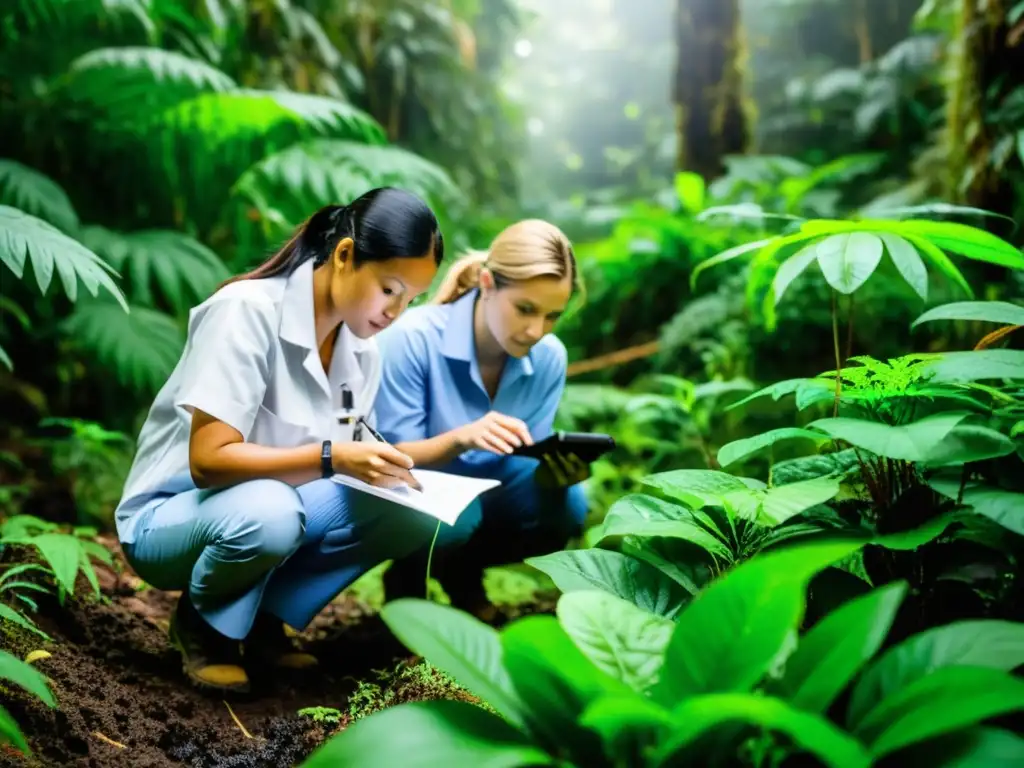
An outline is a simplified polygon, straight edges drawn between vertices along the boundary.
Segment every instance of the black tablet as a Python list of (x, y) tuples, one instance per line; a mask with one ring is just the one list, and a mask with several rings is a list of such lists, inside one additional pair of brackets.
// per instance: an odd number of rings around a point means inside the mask
[(615, 447), (615, 440), (610, 435), (598, 433), (584, 433), (557, 431), (548, 437), (532, 445), (523, 446), (515, 450), (512, 455), (541, 459), (545, 455), (556, 454), (568, 455), (573, 453), (588, 464), (593, 462)]

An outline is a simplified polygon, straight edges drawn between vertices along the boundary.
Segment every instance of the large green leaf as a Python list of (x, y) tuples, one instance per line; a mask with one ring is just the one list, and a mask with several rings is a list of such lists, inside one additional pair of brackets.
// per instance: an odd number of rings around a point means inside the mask
[(803, 750), (814, 755), (821, 764), (834, 768), (869, 768), (871, 760), (863, 745), (819, 715), (792, 708), (785, 702), (767, 696), (737, 693), (720, 693), (693, 697), (681, 703), (672, 713), (674, 728), (654, 756), (654, 765), (703, 765), (700, 754), (684, 754), (687, 749), (714, 728), (732, 722), (754, 725), (766, 731), (782, 733)]
[(74, 108), (84, 109), (91, 119), (114, 123), (120, 122), (145, 123), (155, 114), (203, 93), (227, 92), (236, 88), (232, 78), (207, 63), (175, 51), (152, 47), (125, 46), (92, 50), (72, 62), (67, 73), (55, 83), (55, 96), (67, 102)]
[(176, 365), (184, 347), (184, 333), (170, 316), (147, 307), (133, 306), (127, 315), (111, 302), (95, 300), (82, 303), (62, 324), (62, 330), (74, 343), (90, 353), (111, 373), (116, 380), (140, 393), (153, 394), (163, 385)]
[(78, 286), (79, 280), (91, 295), (97, 296), (101, 287), (116, 299), (126, 312), (127, 304), (120, 290), (110, 275), (114, 271), (98, 256), (80, 243), (64, 234), (46, 221), (6, 205), (0, 205), (0, 262), (21, 279), (28, 259), (31, 263), (40, 291), (46, 294), (55, 270), (59, 276), (65, 293), (72, 302), (78, 299)]
[(648, 563), (614, 551), (590, 548), (592, 549), (562, 551), (527, 559), (526, 563), (546, 573), (563, 593), (597, 589), (622, 598), (647, 611), (668, 618), (675, 617), (692, 595), (684, 587)]
[(401, 642), (485, 701), (515, 725), (521, 722), (521, 709), (508, 674), (502, 664), (502, 648), (498, 633), (469, 614), (449, 607), (423, 600), (400, 599), (385, 604), (381, 613), (383, 620)]
[(557, 608), (557, 615), (563, 628), (579, 648), (598, 668), (639, 692), (647, 692), (657, 681), (674, 625), (672, 621), (644, 610), (621, 598), (602, 591), (589, 590), (572, 592), (561, 596)]
[(777, 306), (783, 296), (795, 279), (806, 270), (809, 265), (814, 262), (818, 254), (817, 248), (818, 243), (811, 243), (800, 250), (795, 254), (784, 260), (780, 265), (773, 279), (772, 286), (773, 301)]
[(504, 663), (524, 708), (529, 730), (542, 746), (567, 756), (576, 764), (587, 765), (599, 764), (603, 758), (599, 735), (577, 728), (577, 721), (588, 706), (604, 696), (639, 697), (626, 684), (597, 668), (579, 649), (553, 616), (531, 616), (508, 625), (501, 633)]
[(194, 306), (209, 297), (230, 274), (221, 259), (206, 246), (181, 232), (162, 230), (149, 230), (121, 233), (94, 226), (83, 229), (81, 236), (82, 242), (105, 259), (116, 270), (121, 273), (127, 285), (133, 304), (152, 307), (158, 297), (167, 303), (174, 312), (184, 316)]
[(973, 259), (987, 262), (1014, 269), (1024, 269), (1024, 254), (1016, 247), (996, 236), (982, 229), (952, 222), (938, 222), (917, 219), (893, 223), (891, 227), (901, 234), (924, 238), (941, 249)]
[(1024, 624), (992, 620), (956, 622), (917, 634), (887, 651), (864, 672), (857, 682), (851, 694), (847, 712), (847, 726), (856, 728), (873, 709), (888, 698), (938, 669), (953, 666), (989, 667), (993, 669), (1009, 671), (1024, 663)]
[(672, 503), (644, 494), (629, 494), (614, 503), (603, 521), (597, 543), (603, 546), (624, 537), (679, 539), (696, 545), (716, 558), (729, 558), (729, 550), (720, 538), (709, 531), (709, 522), (703, 517), (698, 522), (697, 513), (681, 505)]
[(79, 224), (77, 214), (65, 191), (53, 180), (40, 172), (13, 160), (0, 159), (0, 205), (16, 208), (45, 221), (67, 234), (74, 235)]
[(605, 756), (611, 765), (628, 765), (647, 764), (647, 756), (654, 746), (661, 743), (672, 727), (672, 719), (669, 711), (646, 698), (607, 696), (597, 700), (585, 709), (579, 720), (579, 725), (597, 733), (603, 741)]
[(816, 249), (818, 262), (827, 282), (836, 290), (844, 294), (852, 294), (872, 275), (880, 262), (883, 252), (883, 244), (877, 235), (867, 232), (853, 232), (834, 235), (819, 242)]
[(500, 718), (474, 705), (459, 701), (437, 700), (403, 704), (385, 709), (356, 722), (329, 740), (301, 764), (299, 768), (335, 768), (339, 766), (358, 766), (362, 768), (434, 768), (438, 766), (479, 766), (483, 768), (513, 768), (555, 765), (553, 758), (529, 742), (525, 736)]
[(916, 248), (905, 239), (897, 235), (889, 233), (878, 233), (889, 255), (897, 270), (914, 291), (920, 296), (922, 300), (927, 300), (928, 288), (928, 277), (927, 270), (921, 257)]
[(690, 277), (691, 289), (696, 286), (697, 279), (702, 271), (736, 258), (743, 255), (761, 249), (779, 239), (777, 238), (769, 238), (736, 246), (720, 253), (702, 262), (695, 267)]
[(934, 361), (927, 364), (924, 371), (930, 376), (930, 383), (966, 383), (987, 380), (1024, 379), (1024, 351), (1011, 349), (985, 349), (985, 350), (951, 352), (944, 353)]
[(0, 679), (8, 680), (39, 699), (48, 707), (55, 707), (57, 702), (44, 676), (32, 666), (6, 651), (0, 650)]
[(764, 488), (765, 484), (751, 478), (741, 478), (722, 472), (711, 470), (673, 470), (644, 477), (642, 481), (644, 485), (657, 490), (669, 497), (695, 508), (717, 504), (725, 493), (750, 488)]
[(856, 735), (868, 743), (873, 757), (880, 757), (910, 745), (979, 723), (989, 718), (1024, 709), (1024, 681), (997, 669), (969, 666), (952, 666), (939, 669), (894, 692), (868, 713), (855, 729)]
[(999, 301), (982, 301), (980, 302), (958, 302), (941, 305), (928, 310), (913, 321), (912, 327), (927, 322), (939, 320), (976, 321), (997, 323), (1003, 325), (1024, 325), (1024, 307), (1007, 302)]
[[(973, 510), (1016, 534), (1024, 535), (1024, 493), (1013, 492), (972, 482), (963, 487), (962, 504), (973, 508)], [(959, 480), (942, 478), (931, 480), (929, 484), (937, 491), (954, 500), (960, 498), (961, 484)]]
[(907, 592), (906, 582), (895, 582), (850, 601), (821, 620), (800, 640), (796, 650), (787, 660), (784, 674), (779, 684), (783, 697), (801, 710), (824, 713), (865, 664), (880, 648), (891, 626), (899, 607)]
[(809, 424), (808, 428), (819, 429), (834, 438), (843, 440), (857, 447), (868, 450), (882, 457), (913, 462), (922, 462), (927, 460), (936, 445), (942, 442), (960, 422), (970, 415), (966, 412), (943, 412), (906, 424), (895, 426), (877, 422), (845, 417), (819, 419)]
[(717, 455), (717, 460), (722, 467), (726, 467), (747, 458), (773, 446), (780, 441), (797, 439), (806, 439), (818, 443), (828, 442), (830, 438), (814, 431), (792, 427), (784, 427), (771, 430), (752, 437), (736, 440), (725, 445), (720, 448)]
[(804, 610), (806, 582), (820, 569), (857, 550), (860, 544), (850, 542), (826, 542), (791, 547), (760, 554), (736, 567), (710, 585), (691, 602), (680, 616), (668, 647), (661, 679), (655, 690), (656, 699), (667, 706), (691, 696), (710, 692), (747, 691), (759, 682), (777, 659), (797, 629)]

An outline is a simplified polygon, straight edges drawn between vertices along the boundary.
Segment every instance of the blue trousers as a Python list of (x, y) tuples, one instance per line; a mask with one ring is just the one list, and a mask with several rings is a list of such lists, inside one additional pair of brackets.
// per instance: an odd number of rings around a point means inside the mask
[(162, 590), (185, 590), (196, 608), (209, 624), (228, 638), (242, 639), (249, 634), (258, 610), (266, 611), (297, 629), (302, 629), (341, 591), (379, 563), (423, 549), (433, 537), (437, 522), (428, 516), (327, 480), (316, 480), (297, 488), (275, 480), (259, 479), (216, 490), (195, 489), (152, 501), (139, 512), (135, 541), (124, 546), (127, 561), (144, 581)]
[[(483, 596), (483, 572), (488, 567), (519, 562), (528, 557), (546, 554), (564, 548), (570, 539), (582, 534), (588, 507), (583, 487), (576, 485), (561, 489), (540, 488), (534, 480), (536, 461), (511, 457), (492, 465), (465, 469), (467, 474), (498, 477), (503, 484), (485, 493), (464, 511), (454, 526), (443, 525), (438, 533), (431, 573), (440, 583), (456, 605), (473, 603)], [(423, 547), (394, 562), (385, 575), (386, 599), (423, 595), (423, 578), (430, 547)]]

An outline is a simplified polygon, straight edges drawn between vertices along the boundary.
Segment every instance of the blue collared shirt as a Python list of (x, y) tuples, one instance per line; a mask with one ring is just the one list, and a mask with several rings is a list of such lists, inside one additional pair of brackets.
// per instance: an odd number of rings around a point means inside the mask
[[(451, 304), (423, 306), (407, 310), (392, 326), (377, 335), (382, 360), (381, 383), (374, 406), (380, 435), (393, 444), (431, 438), (479, 419), (492, 410), (525, 421), (535, 442), (549, 436), (565, 383), (567, 355), (564, 345), (552, 334), (547, 334), (523, 358), (508, 357), (493, 402), (484, 388), (474, 347), (473, 310), (479, 291), (475, 289)], [(502, 456), (484, 451), (469, 451), (441, 469), (456, 473), (501, 478), (521, 462), (533, 460)]]

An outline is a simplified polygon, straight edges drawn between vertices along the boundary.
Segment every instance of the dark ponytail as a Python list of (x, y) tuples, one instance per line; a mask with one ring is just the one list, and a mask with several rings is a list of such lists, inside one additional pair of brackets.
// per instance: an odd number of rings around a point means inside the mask
[(435, 214), (425, 202), (410, 192), (392, 187), (381, 187), (370, 190), (348, 205), (328, 205), (314, 213), (274, 255), (251, 271), (229, 279), (224, 284), (246, 279), (261, 279), (290, 274), (303, 263), (312, 260), (315, 268), (327, 261), (343, 238), (352, 237), (355, 267), (367, 261), (383, 261), (400, 257), (418, 258), (431, 254), (436, 264), (440, 266), (444, 255), (443, 237)]

